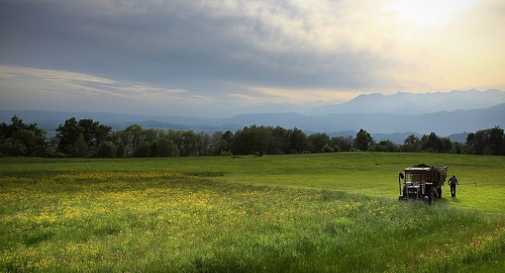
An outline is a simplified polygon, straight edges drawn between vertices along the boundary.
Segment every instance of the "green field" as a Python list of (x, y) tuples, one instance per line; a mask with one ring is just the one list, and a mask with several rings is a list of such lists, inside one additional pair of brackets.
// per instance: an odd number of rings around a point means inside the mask
[[(333, 153), (312, 155), (221, 157), (113, 160), (0, 158), (0, 271), (5, 272), (429, 272), (505, 272), (505, 157), (475, 156), (439, 154), (375, 153)], [(444, 188), (443, 197), (430, 206), (420, 202), (398, 202), (398, 171), (420, 163), (449, 167), (449, 173), (458, 175), (460, 183), (457, 198), (450, 198), (448, 187)]]

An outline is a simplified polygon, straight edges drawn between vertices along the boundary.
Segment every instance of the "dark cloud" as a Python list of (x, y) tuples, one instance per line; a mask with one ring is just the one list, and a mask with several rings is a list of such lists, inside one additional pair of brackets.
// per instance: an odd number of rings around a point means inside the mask
[[(182, 85), (189, 79), (203, 80), (208, 79), (287, 87), (305, 87), (312, 86), (320, 88), (341, 87), (348, 88), (366, 86), (371, 76), (368, 72), (367, 55), (345, 52), (336, 54), (322, 55), (314, 49), (298, 48), (282, 35), (277, 27), (272, 27), (260, 19), (231, 16), (217, 19), (200, 11), (191, 11), (185, 5), (186, 13), (176, 8), (157, 10), (153, 7), (145, 6), (129, 12), (103, 13), (77, 3), (74, 10), (62, 2), (43, 2), (6, 1), (0, 10), (1, 24), (1, 35), (8, 38), (3, 45), (0, 62), (31, 67), (42, 67), (67, 70), (148, 81), (164, 81)], [(259, 48), (243, 37), (232, 33), (234, 28), (241, 28), (253, 35), (256, 41), (264, 41), (263, 48)], [(271, 12), (282, 12), (291, 17), (303, 16), (300, 11), (285, 3), (275, 7), (280, 10)], [(268, 50), (271, 42), (284, 43), (288, 51)]]
[[(424, 44), (423, 36), (411, 39), (406, 27), (381, 14), (382, 2), (358, 1), (320, 1), (314, 2), (254, 0), (216, 1), (180, 1), (106, 0), (98, 1), (76, 0), (2, 0), (0, 4), (0, 65), (75, 72), (125, 82), (141, 82), (173, 90), (185, 90), (184, 94), (224, 100), (231, 95), (260, 96), (267, 93), (250, 93), (251, 90), (270, 89), (298, 92), (317, 90), (356, 92), (382, 90), (397, 91), (400, 87), (429, 82), (422, 77), (436, 75), (438, 71), (425, 73), (426, 61), (441, 56), (425, 49), (434, 45), (428, 42), (423, 48), (426, 58), (416, 50), (417, 44)], [(287, 99), (294, 95), (286, 94)]]

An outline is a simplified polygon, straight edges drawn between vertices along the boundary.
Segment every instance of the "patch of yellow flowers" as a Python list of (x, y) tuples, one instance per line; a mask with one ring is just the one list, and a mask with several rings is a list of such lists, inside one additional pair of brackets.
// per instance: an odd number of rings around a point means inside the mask
[[(229, 232), (248, 230), (257, 218), (261, 218), (265, 223), (297, 220), (302, 223), (310, 218), (314, 211), (309, 201), (318, 196), (307, 196), (302, 190), (264, 187), (234, 186), (223, 183), (214, 184), (206, 180), (171, 172), (92, 172), (60, 173), (37, 176), (13, 176), (1, 177), (0, 207), (6, 212), (1, 215), (1, 227), (4, 231), (9, 226), (17, 227), (2, 235), (9, 242), (0, 247), (0, 264), (19, 270), (42, 270), (61, 266), (70, 269), (94, 268), (93, 263), (117, 262), (122, 259), (135, 259), (135, 252), (143, 252), (159, 248), (172, 251), (172, 258), (183, 254), (182, 246), (187, 248), (196, 247), (203, 242), (218, 240)], [(330, 209), (321, 209), (320, 213), (333, 214), (337, 204)]]

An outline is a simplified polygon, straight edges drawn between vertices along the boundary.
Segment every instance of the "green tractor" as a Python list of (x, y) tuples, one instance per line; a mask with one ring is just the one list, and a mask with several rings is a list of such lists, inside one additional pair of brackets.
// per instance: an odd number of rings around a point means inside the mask
[(447, 173), (447, 167), (434, 167), (421, 164), (413, 167), (409, 167), (398, 173), (398, 178), (400, 194), (399, 200), (421, 200), (431, 204), (433, 201), (434, 197), (441, 198), (442, 196), (442, 187), (446, 181)]

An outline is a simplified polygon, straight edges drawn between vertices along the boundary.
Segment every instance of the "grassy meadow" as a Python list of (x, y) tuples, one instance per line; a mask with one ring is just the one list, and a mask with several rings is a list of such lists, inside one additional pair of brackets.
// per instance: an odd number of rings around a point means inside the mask
[[(428, 272), (505, 272), (505, 157), (434, 154), (380, 153), (333, 153), (312, 155), (222, 157), (112, 160), (80, 159), (0, 158), (0, 272)], [(421, 163), (449, 167), (449, 173), (457, 175), (461, 184), (456, 198), (451, 198), (448, 187), (444, 188), (443, 197), (430, 206), (420, 202), (399, 202), (397, 173), (404, 168)]]

